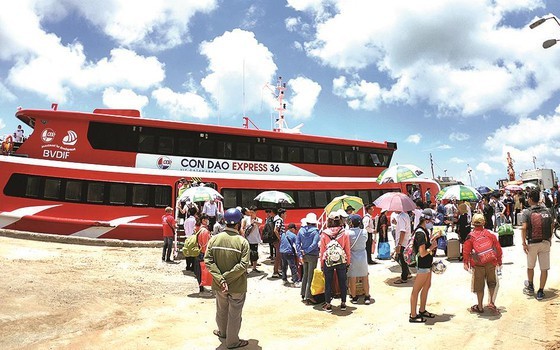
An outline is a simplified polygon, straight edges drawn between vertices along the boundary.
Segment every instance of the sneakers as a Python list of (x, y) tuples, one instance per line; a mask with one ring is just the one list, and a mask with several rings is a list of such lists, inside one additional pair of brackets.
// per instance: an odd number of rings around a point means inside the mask
[(371, 302), (371, 297), (368, 295), (364, 297), (364, 303), (365, 305), (369, 305)]
[(350, 298), (350, 302), (353, 304), (357, 304), (359, 299), (359, 297), (357, 296), (352, 297)]
[(530, 296), (534, 295), (534, 285), (527, 280), (525, 282), (525, 286), (523, 290), (523, 293)]
[(543, 290), (541, 289), (540, 288), (537, 292), (537, 294), (536, 299), (539, 300), (539, 301), (544, 299), (545, 295)]
[(280, 278), (280, 275), (277, 273), (273, 273), (271, 277), (272, 278)]
[(341, 303), (340, 310), (342, 311), (346, 311), (346, 303), (342, 302), (344, 303)]
[(293, 287), (296, 288), (301, 288), (301, 282), (294, 282)]
[(325, 303), (322, 308), (322, 310), (327, 312), (332, 313), (332, 307), (329, 303)]

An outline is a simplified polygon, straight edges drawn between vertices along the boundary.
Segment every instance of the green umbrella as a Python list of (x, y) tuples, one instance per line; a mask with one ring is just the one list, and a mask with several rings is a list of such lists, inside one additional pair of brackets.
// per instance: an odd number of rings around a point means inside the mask
[(347, 207), (350, 206), (354, 208), (357, 211), (363, 207), (363, 200), (359, 197), (353, 196), (343, 195), (334, 198), (324, 209), (328, 215), (331, 211), (335, 211), (341, 209), (346, 210)]
[(380, 184), (387, 183), (394, 183), (401, 182), (407, 180), (416, 178), (423, 174), (422, 170), (414, 165), (406, 164), (404, 165), (396, 165), (388, 168), (383, 171), (377, 178), (376, 182)]
[(443, 199), (451, 200), (453, 199), (458, 200), (462, 200), (473, 201), (480, 200), (482, 196), (476, 189), (470, 186), (462, 185), (454, 185), (443, 188), (437, 195), (436, 198), (439, 200), (445, 200)]

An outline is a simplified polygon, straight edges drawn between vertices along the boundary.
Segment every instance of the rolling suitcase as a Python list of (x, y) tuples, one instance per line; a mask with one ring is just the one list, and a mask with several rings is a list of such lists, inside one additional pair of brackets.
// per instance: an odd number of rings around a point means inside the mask
[(461, 260), (460, 249), (460, 244), (458, 239), (448, 239), (447, 242), (447, 256), (448, 260), (457, 259)]

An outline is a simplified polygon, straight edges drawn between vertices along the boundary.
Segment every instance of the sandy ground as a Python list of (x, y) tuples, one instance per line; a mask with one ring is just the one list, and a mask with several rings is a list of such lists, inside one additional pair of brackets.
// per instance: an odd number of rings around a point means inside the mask
[[(195, 280), (191, 272), (184, 272), (185, 264), (165, 264), (160, 261), (160, 248), (101, 247), (0, 237), (0, 349), (226, 349), (212, 332), (215, 327), (215, 300), (211, 297), (199, 297)], [(406, 286), (396, 286), (391, 283), (397, 278), (399, 269), (395, 262), (385, 261), (370, 267), (371, 293), (376, 302), (371, 305), (349, 304), (346, 312), (339, 311), (339, 300), (333, 300), (334, 312), (330, 314), (320, 311), (320, 306), (306, 306), (301, 303), (298, 291), (270, 278), (272, 267), (266, 259), (269, 246), (261, 246), (261, 267), (266, 273), (249, 275), (249, 289), (243, 313), (241, 337), (250, 341), (248, 349), (409, 349), (420, 348), (447, 349), (451, 348), (474, 349), (560, 349), (559, 275), (560, 265), (560, 241), (553, 241), (552, 266), (545, 300), (539, 302), (522, 294), (526, 265), (516, 229), (516, 246), (505, 248), (503, 275), (497, 301), (502, 313), (497, 316), (487, 311), (481, 315), (470, 314), (466, 309), (475, 302), (475, 296), (469, 292), (470, 277), (459, 262), (450, 262), (444, 275), (434, 275), (427, 309), (439, 315), (425, 325), (408, 323), (411, 282)]]

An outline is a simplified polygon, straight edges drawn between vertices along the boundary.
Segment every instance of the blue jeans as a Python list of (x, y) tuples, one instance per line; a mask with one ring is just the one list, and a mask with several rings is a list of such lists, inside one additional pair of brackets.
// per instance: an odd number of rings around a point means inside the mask
[(287, 270), (288, 266), (290, 267), (292, 278), (292, 282), (299, 282), (297, 267), (295, 261), (295, 256), (292, 254), (281, 254), (282, 262), (282, 277), (284, 281), (287, 281)]
[(341, 295), (341, 301), (345, 303), (347, 294), (347, 268), (345, 264), (341, 264), (337, 266), (331, 267), (324, 266), (323, 270), (325, 281), (325, 301), (330, 304), (332, 299), (332, 284), (334, 277), (335, 270), (336, 272)]

